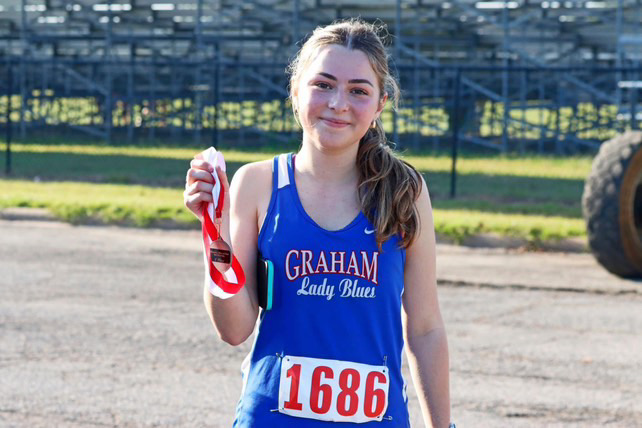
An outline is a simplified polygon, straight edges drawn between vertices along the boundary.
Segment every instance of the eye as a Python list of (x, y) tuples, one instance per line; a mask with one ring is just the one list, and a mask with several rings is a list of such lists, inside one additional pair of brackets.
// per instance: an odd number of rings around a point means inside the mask
[(328, 83), (324, 82), (317, 82), (313, 84), (321, 89), (331, 89), (331, 87)]
[(365, 90), (360, 88), (356, 88), (352, 90), (352, 92), (358, 95), (368, 95), (368, 92)]

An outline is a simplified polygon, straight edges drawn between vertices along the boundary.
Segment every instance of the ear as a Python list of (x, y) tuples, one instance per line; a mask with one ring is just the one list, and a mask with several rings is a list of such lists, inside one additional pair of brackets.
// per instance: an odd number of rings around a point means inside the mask
[(384, 94), (380, 101), (379, 100), (379, 104), (378, 108), (376, 112), (376, 118), (374, 119), (378, 119), (380, 115), (383, 110), (388, 99), (388, 95), (389, 94), (385, 93)]

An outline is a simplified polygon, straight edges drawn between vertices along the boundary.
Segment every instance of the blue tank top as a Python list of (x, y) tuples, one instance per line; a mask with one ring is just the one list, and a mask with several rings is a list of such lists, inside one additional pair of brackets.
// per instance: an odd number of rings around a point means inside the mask
[(265, 259), (269, 259), (274, 264), (274, 285), (272, 309), (261, 311), (259, 324), (251, 351), (243, 363), (243, 389), (237, 408), (234, 426), (247, 428), (278, 427), (312, 428), (333, 425), (348, 426), (409, 427), (406, 387), (401, 371), (403, 343), (401, 309), (404, 280), (405, 251), (398, 246), (400, 239), (396, 236), (384, 243), (380, 251), (377, 246), (373, 226), (362, 212), (349, 224), (339, 231), (328, 231), (317, 225), (305, 211), (300, 201), (294, 181), (293, 154), (284, 154), (273, 158), (273, 189), (265, 220), (258, 237), (258, 248)]

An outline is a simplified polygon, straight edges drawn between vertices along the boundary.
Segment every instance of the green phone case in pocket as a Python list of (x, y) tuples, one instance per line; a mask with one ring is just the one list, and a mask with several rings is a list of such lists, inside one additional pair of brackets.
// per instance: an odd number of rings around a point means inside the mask
[(257, 288), (258, 292), (259, 306), (265, 310), (269, 310), (272, 308), (273, 300), (274, 267), (272, 262), (263, 258), (259, 252), (257, 263)]

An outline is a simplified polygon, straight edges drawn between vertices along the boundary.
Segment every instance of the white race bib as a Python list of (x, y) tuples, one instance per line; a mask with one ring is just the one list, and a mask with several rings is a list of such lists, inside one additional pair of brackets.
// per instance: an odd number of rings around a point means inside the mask
[(382, 420), (388, 406), (389, 372), (387, 366), (377, 366), (345, 361), (291, 356), (282, 357), (279, 392), (279, 412), (293, 416), (328, 421), (362, 423)]

